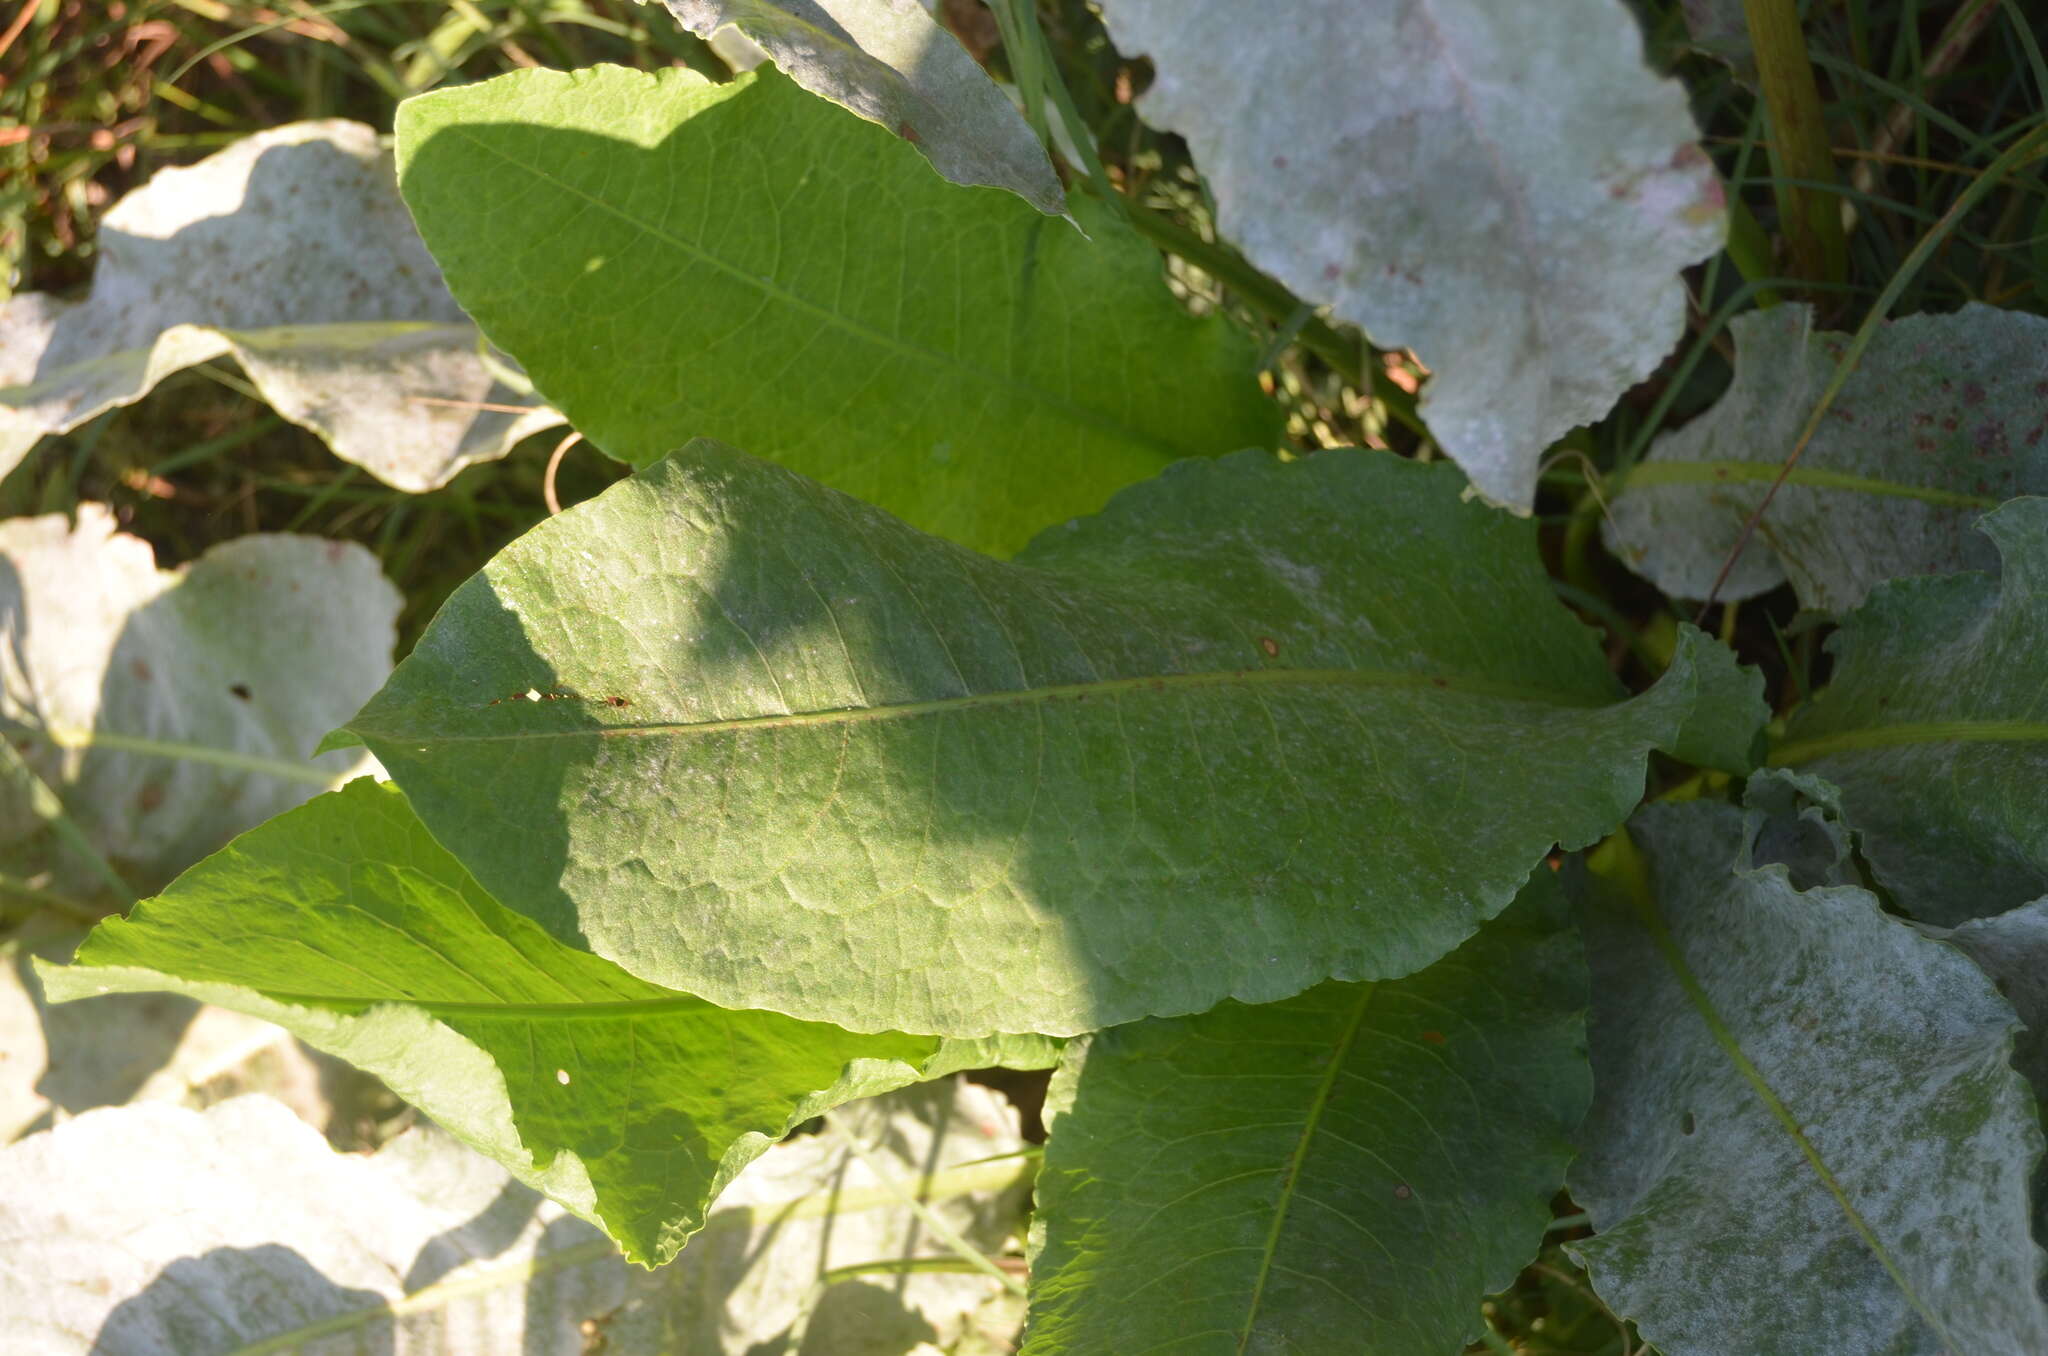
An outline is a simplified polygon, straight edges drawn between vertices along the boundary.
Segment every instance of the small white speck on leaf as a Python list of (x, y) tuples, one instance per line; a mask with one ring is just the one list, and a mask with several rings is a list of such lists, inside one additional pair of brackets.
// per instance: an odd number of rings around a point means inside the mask
[(556, 1072), (556, 1079), (558, 1084), (566, 1086), (570, 1083), (571, 1079), (569, 1072), (565, 1069), (558, 1069)]

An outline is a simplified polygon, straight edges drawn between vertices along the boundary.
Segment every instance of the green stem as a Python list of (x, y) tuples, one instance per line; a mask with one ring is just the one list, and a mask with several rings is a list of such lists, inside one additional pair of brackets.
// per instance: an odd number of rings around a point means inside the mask
[(1795, 270), (1806, 281), (1841, 282), (1847, 274), (1847, 253), (1838, 200), (1831, 194), (1808, 185), (1835, 183), (1836, 174), (1817, 87), (1794, 0), (1744, 0), (1745, 17), (1757, 61), (1761, 88), (1773, 128), (1774, 187)]

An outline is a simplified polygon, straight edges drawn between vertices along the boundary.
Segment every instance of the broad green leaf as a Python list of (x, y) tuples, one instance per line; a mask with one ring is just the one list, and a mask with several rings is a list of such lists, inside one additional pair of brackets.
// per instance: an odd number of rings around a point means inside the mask
[[(1592, 634), (1555, 603), (1529, 524), (1463, 500), (1457, 470), (1356, 450), (1285, 462), (1262, 452), (1187, 463), (1042, 537), (1013, 565), (977, 556), (772, 464), (702, 441), (530, 532), (457, 591), (387, 686), (347, 727), (383, 760), (429, 827), (501, 901), (655, 984), (862, 1030), (1074, 1033), (1137, 1018), (1288, 997), (1326, 979), (1388, 979), (1428, 966), (1501, 910), (1552, 844), (1583, 845), (1613, 828), (1641, 796), (1646, 751), (1680, 741), (1743, 745), (1764, 719), (1755, 678), (1691, 630), (1670, 673), (1645, 696), (1624, 702)], [(1741, 713), (1740, 735), (1712, 740), (1688, 724), (1698, 708)], [(1700, 695), (1741, 685), (1744, 702)]]
[(1978, 522), (2004, 562), (1999, 577), (1970, 573), (1881, 584), (1828, 642), (1836, 661), (1832, 683), (1793, 717), (1771, 760), (1826, 779), (1841, 789), (1843, 810), (1881, 884), (1916, 919), (1943, 925), (1997, 913), (2048, 893), (2048, 656), (2048, 497), (2014, 500)]
[(1134, 1023), (1099, 1033), (1057, 1074), (1059, 1107), (1038, 1188), (1029, 1356), (1069, 1353), (1303, 1351), (1451, 1354), (1479, 1336), (1481, 1299), (1508, 1284), (1538, 1249), (1592, 1090), (1584, 1049), (1585, 972), (1577, 937), (1563, 922), (1555, 876), (1542, 869), (1519, 904), (1424, 972), (1379, 984), (1325, 984), (1279, 1004), (1225, 1004), (1199, 1016)]
[(699, 434), (731, 440), (977, 549), (1008, 554), (1043, 526), (1098, 508), (1109, 494), (1178, 458), (1278, 443), (1278, 411), (1255, 386), (1256, 351), (1219, 316), (1191, 319), (1166, 288), (1158, 255), (1106, 209), (1074, 204), (1088, 236), (1003, 192), (945, 184), (907, 142), (816, 99), (767, 69), (718, 86), (679, 68), (653, 74), (606, 67), (571, 74), (532, 70), (407, 101), (398, 116), (401, 186), (458, 299), (592, 441), (615, 457), (645, 466)]
[[(348, 757), (306, 758), (325, 730), (372, 693), (388, 674), (401, 599), (369, 552), (354, 544), (283, 535), (250, 536), (223, 543), (181, 571), (159, 571), (149, 543), (117, 533), (111, 511), (85, 503), (74, 525), (58, 514), (0, 523), (0, 723), (22, 758), (58, 796), (81, 835), (139, 891), (152, 890), (244, 829), (298, 803), (351, 770)], [(18, 779), (0, 781), (0, 871), (65, 894), (92, 895), (104, 889), (101, 879), (56, 835)], [(135, 739), (164, 752), (138, 751)]]
[[(1955, 314), (1909, 316), (1879, 330), (1720, 589), (1719, 598), (1739, 601), (1791, 581), (1803, 607), (1834, 612), (1854, 607), (1881, 581), (1902, 575), (1943, 574), (1995, 565), (1989, 543), (1970, 528), (1984, 512), (2017, 495), (2048, 493), (2048, 318), (1971, 303)], [(1605, 528), (1607, 544), (1619, 558), (1674, 597), (1705, 598), (1747, 521), (1778, 475), (1844, 351), (1848, 335), (1814, 330), (1810, 307), (1786, 305), (1736, 317), (1729, 325), (1738, 349), (1734, 382), (1718, 403), (1682, 429), (1663, 435), (1627, 479)]]
[(1570, 428), (1600, 419), (1623, 392), (1653, 371), (1682, 334), (1686, 301), (1678, 270), (1716, 252), (1723, 238), (1723, 194), (1678, 84), (1647, 69), (1637, 20), (1621, 0), (1506, 4), (1490, 0), (1314, 0), (1267, 13), (1225, 0), (1105, 0), (1103, 16), (1120, 51), (1153, 58), (1158, 78), (1138, 106), (1148, 123), (1184, 134), (1215, 198), (1220, 232), (1306, 300), (1328, 304), (1384, 347), (1408, 347), (1433, 370), (1420, 406), (1433, 434), (1489, 499), (1526, 511), (1533, 501), (1541, 452)]
[(376, 1075), (443, 1125), (615, 1237), (630, 1258), (652, 1264), (667, 1261), (702, 1223), (706, 1206), (739, 1169), (799, 1123), (834, 1105), (962, 1066), (932, 1037), (861, 1035), (764, 1012), (737, 1012), (635, 979), (603, 959), (557, 944), (530, 921), (501, 907), (429, 836), (397, 791), (362, 779), (245, 835), (122, 920), (108, 920), (81, 946), (71, 967), (41, 971), (53, 1001), (111, 992), (170, 990), (264, 1018)]
[(2038, 1293), (2043, 1257), (2029, 1234), (2028, 1183), (2043, 1146), (2032, 1093), (2010, 1066), (2015, 1014), (1962, 952), (1886, 915), (1873, 895), (1849, 885), (1798, 890), (1783, 867), (1747, 868), (1743, 814), (1733, 807), (1697, 802), (1649, 808), (1601, 855), (1583, 917), (1593, 988), (1592, 1054), (1596, 1093), (1570, 1190), (1591, 1215), (1596, 1236), (1573, 1246), (1603, 1298), (1669, 1356), (1813, 1351), (1898, 1356), (2048, 1350), (2048, 1317)]
[[(672, 1265), (651, 1273), (627, 1264), (607, 1240), (435, 1128), (413, 1128), (372, 1156), (337, 1154), (286, 1109), (265, 1097), (240, 1097), (201, 1113), (160, 1104), (94, 1111), (0, 1152), (0, 1349), (27, 1354), (293, 1352), (309, 1356), (448, 1356), (452, 1353), (581, 1352), (600, 1336), (607, 1352), (741, 1356), (776, 1349), (798, 1319), (808, 1319), (805, 1352), (849, 1356), (907, 1356), (919, 1341), (952, 1341), (997, 1285), (979, 1274), (887, 1272), (828, 1277), (835, 1269), (946, 1255), (899, 1194), (918, 1189), (972, 1244), (994, 1251), (1016, 1226), (1022, 1188), (1015, 1117), (984, 1089), (946, 1082), (847, 1108), (846, 1119), (878, 1143), (864, 1161), (834, 1135), (809, 1136), (771, 1148), (736, 1180), (704, 1233)], [(889, 1174), (893, 1188), (872, 1176), (870, 1160)]]
[(43, 434), (67, 432), (111, 407), (133, 403), (173, 371), (232, 354), (278, 413), (320, 435), (338, 455), (398, 489), (421, 492), (444, 484), (468, 463), (499, 457), (525, 435), (560, 422), (560, 416), (497, 380), (476, 332), (445, 289), (397, 194), (390, 161), (373, 128), (332, 120), (289, 124), (246, 137), (194, 166), (164, 171), (112, 207), (98, 228), (99, 265), (88, 297), (75, 302), (27, 293), (0, 304), (0, 474), (12, 469)]
[(850, 110), (915, 145), (937, 171), (956, 184), (997, 186), (1017, 194), (1042, 212), (1060, 216), (1065, 210), (1065, 195), (1045, 151), (1017, 109), (920, 0), (665, 0), (666, 7), (686, 29), (707, 40), (719, 29), (732, 24), (767, 51), (780, 69), (802, 87)]

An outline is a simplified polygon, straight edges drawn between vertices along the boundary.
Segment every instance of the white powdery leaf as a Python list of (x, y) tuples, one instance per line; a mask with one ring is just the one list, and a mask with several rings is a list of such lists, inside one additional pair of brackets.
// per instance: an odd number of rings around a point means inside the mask
[(1017, 109), (953, 37), (936, 22), (921, 0), (665, 0), (666, 6), (683, 27), (705, 39), (730, 24), (762, 47), (778, 68), (804, 88), (912, 141), (941, 175), (955, 183), (1006, 188), (1050, 216), (1065, 213), (1065, 194), (1044, 150)]
[(2048, 1351), (2048, 1315), (2039, 1293), (2044, 1259), (2030, 1232), (2027, 1196), (2043, 1146), (2034, 1093), (2010, 1066), (2016, 1013), (1967, 955), (1884, 913), (1875, 894), (1848, 884), (1799, 889), (1785, 865), (1743, 866), (1755, 823), (1732, 806), (1698, 802), (1650, 806), (1629, 824), (1646, 876), (1597, 880), (1582, 914), (1593, 992), (1590, 1050), (1596, 1093), (1568, 1184), (1598, 1232), (1572, 1246), (1602, 1298), (1670, 1356), (1747, 1356), (1761, 1352), (1852, 1352), (1900, 1356)]
[[(487, 1356), (522, 1351), (575, 1356), (601, 1334), (606, 1350), (731, 1353), (770, 1349), (809, 1303), (809, 1351), (906, 1352), (919, 1340), (951, 1342), (997, 1285), (983, 1275), (873, 1273), (812, 1293), (826, 1269), (945, 1253), (915, 1216), (831, 1135), (774, 1146), (735, 1180), (710, 1227), (675, 1263), (650, 1273), (627, 1263), (590, 1227), (508, 1178), (504, 1170), (434, 1128), (412, 1129), (373, 1156), (337, 1154), (283, 1105), (252, 1095), (197, 1112), (159, 1102), (95, 1111), (0, 1151), (0, 1348), (13, 1353), (214, 1352), (270, 1341), (309, 1356), (377, 1351), (392, 1356)], [(1013, 1113), (984, 1089), (947, 1080), (848, 1112), (896, 1181), (1023, 1148)], [(959, 1195), (935, 1205), (977, 1246), (994, 1250), (1016, 1222), (1021, 1185)]]
[(99, 228), (100, 261), (89, 295), (76, 302), (30, 292), (0, 304), (0, 474), (16, 465), (41, 436), (70, 430), (108, 409), (136, 401), (172, 372), (218, 357), (233, 355), (279, 414), (316, 432), (341, 456), (402, 491), (435, 489), (471, 462), (499, 457), (527, 434), (560, 422), (560, 416), (497, 379), (479, 336), (450, 295), (398, 196), (390, 155), (368, 125), (330, 119), (286, 125), (243, 139), (192, 167), (165, 170), (110, 209)]
[(1421, 405), (1431, 431), (1487, 498), (1524, 511), (1532, 504), (1541, 450), (1571, 428), (1601, 418), (1625, 390), (1651, 373), (1681, 335), (1686, 301), (1677, 271), (1719, 249), (1725, 230), (1722, 186), (1701, 149), (1681, 85), (1647, 70), (1636, 20), (1619, 0), (1560, 0), (1536, 6), (1477, 0), (1322, 0), (1255, 12), (1218, 0), (1111, 0), (1104, 17), (1120, 51), (1152, 56), (1159, 76), (1139, 105), (1149, 122), (1184, 134), (1217, 199), (1218, 227), (1254, 262), (1311, 302), (1326, 303), (1384, 347), (1408, 347), (1434, 371)]
[[(119, 533), (107, 508), (86, 503), (74, 525), (53, 514), (0, 523), (0, 721), (90, 841), (142, 890), (153, 889), (245, 829), (306, 800), (320, 785), (211, 762), (82, 745), (103, 732), (294, 764), (342, 780), (356, 760), (334, 754), (306, 762), (318, 739), (376, 690), (388, 674), (401, 598), (369, 552), (354, 544), (289, 535), (253, 535), (217, 546), (183, 571), (159, 571), (149, 543)], [(49, 875), (58, 889), (91, 891), (97, 878), (59, 851), (18, 785), (0, 792), (0, 861), (11, 874)]]
[(1629, 475), (1606, 523), (1605, 540), (1616, 556), (1674, 598), (1704, 599), (1720, 580), (1719, 599), (1738, 602), (1790, 581), (1803, 607), (1837, 613), (1856, 607), (1885, 579), (1997, 567), (1990, 538), (1972, 529), (1984, 513), (2007, 500), (2048, 490), (2048, 318), (1972, 303), (1949, 315), (1914, 315), (1878, 328), (1724, 580), (1720, 576), (1748, 521), (1773, 485), (1851, 341), (1851, 335), (1814, 330), (1812, 309), (1798, 303), (1736, 316), (1729, 326), (1737, 350), (1733, 382), (1714, 406), (1678, 430), (1663, 435)]

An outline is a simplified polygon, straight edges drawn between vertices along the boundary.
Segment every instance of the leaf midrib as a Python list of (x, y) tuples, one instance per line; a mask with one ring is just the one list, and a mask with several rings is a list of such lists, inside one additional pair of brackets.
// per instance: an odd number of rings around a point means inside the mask
[(1789, 766), (1837, 753), (1943, 743), (2048, 742), (2048, 723), (2012, 720), (1912, 722), (1864, 727), (1783, 743), (1769, 752), (1769, 766)]
[(1863, 1242), (1899, 1290), (1907, 1305), (1926, 1323), (1947, 1351), (1961, 1352), (1932, 1307), (1924, 1300), (1874, 1229), (1855, 1204), (1802, 1125), (1750, 1057), (1690, 965), (1656, 900), (1643, 891), (1629, 890), (1629, 900), (1638, 919), (1714, 1041), (1766, 1109), (1767, 1114), (1787, 1133), (1820, 1183), (1838, 1207), (1850, 1228)]
[(368, 721), (345, 727), (358, 736), (433, 743), (491, 743), (530, 740), (712, 735), (736, 731), (811, 726), (838, 726), (884, 722), (982, 708), (1103, 696), (1116, 698), (1198, 688), (1281, 686), (1318, 686), (1420, 690), (1425, 689), (1579, 709), (1594, 709), (1608, 699), (1483, 679), (1435, 674), (1356, 669), (1264, 669), (1149, 675), (985, 692), (887, 705), (759, 715), (707, 721), (674, 721), (469, 734), (422, 733), (380, 729)]
[(1628, 472), (1623, 488), (1630, 489), (1663, 485), (1716, 485), (1775, 482), (1782, 474), (1786, 483), (1807, 488), (1911, 499), (1939, 506), (1993, 509), (2005, 501), (1993, 496), (1964, 493), (1914, 485), (1820, 467), (1798, 466), (1786, 474), (1778, 463), (1722, 460), (1659, 459), (1642, 462)]
[(1297, 1191), (1301, 1170), (1331, 1098), (1336, 1083), (1364, 1021), (1369, 1006), (1380, 986), (1368, 983), (1356, 1003), (1343, 1032), (1335, 1044), (1302, 1125), (1262, 1248), (1259, 1268), (1236, 1347), (1241, 1356), (1249, 1349), (1257, 1319), (1281, 1240), (1281, 1235)]
[(483, 142), (460, 124), (450, 124), (441, 130), (454, 132), (482, 151), (684, 253), (745, 286), (755, 289), (765, 299), (785, 303), (852, 337), (908, 358), (961, 374), (1062, 413), (1076, 423), (1149, 450), (1171, 461), (1190, 455), (1190, 450), (1017, 377), (973, 364), (953, 354), (911, 343), (873, 328), (731, 264), (701, 246), (553, 176), (532, 163), (511, 156)]
[(416, 1009), (431, 1017), (476, 1017), (555, 1020), (617, 1018), (697, 1011), (726, 1012), (715, 1004), (696, 996), (679, 994), (656, 998), (579, 1002), (443, 1001), (402, 996), (328, 995), (285, 992), (241, 981), (232, 981), (264, 996), (267, 1000), (296, 1006), (335, 1009), (399, 1005)]

